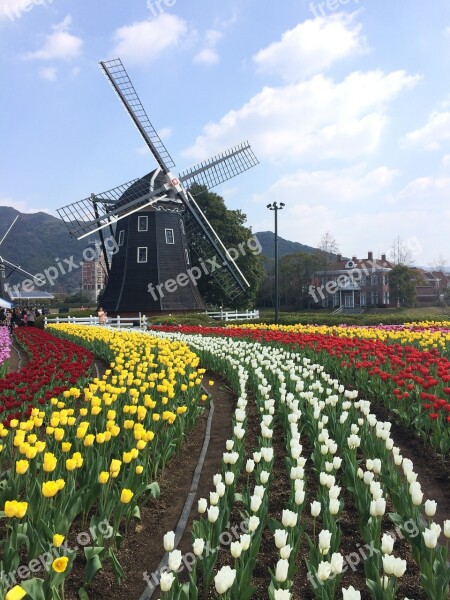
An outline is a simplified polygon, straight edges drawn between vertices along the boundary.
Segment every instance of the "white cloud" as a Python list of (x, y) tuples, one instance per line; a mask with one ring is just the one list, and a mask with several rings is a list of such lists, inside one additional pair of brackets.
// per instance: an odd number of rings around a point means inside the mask
[(58, 77), (58, 73), (56, 68), (54, 67), (44, 67), (46, 68), (42, 68), (39, 72), (40, 77), (50, 82), (52, 82), (56, 81)]
[(185, 21), (177, 16), (164, 13), (154, 19), (139, 22), (117, 29), (114, 35), (116, 45), (112, 53), (115, 56), (119, 56), (125, 61), (129, 63), (147, 63), (156, 60), (166, 50), (171, 47), (179, 44), (185, 37), (188, 31), (187, 25)]
[(185, 156), (198, 161), (234, 145), (242, 139), (250, 139), (258, 157), (277, 161), (320, 160), (332, 158), (342, 160), (361, 160), (361, 156), (373, 153), (377, 148), (386, 123), (388, 106), (402, 91), (414, 87), (420, 77), (410, 75), (403, 71), (397, 71), (386, 74), (378, 70), (365, 73), (354, 72), (338, 84), (320, 74), (310, 80), (279, 87), (266, 87), (239, 109), (230, 111), (218, 122), (207, 124), (193, 146), (184, 151)]
[(354, 54), (360, 53), (365, 50), (366, 46), (365, 38), (361, 35), (361, 24), (354, 23), (355, 15), (340, 13), (326, 18), (320, 17), (308, 20), (287, 31), (282, 35), (282, 39), (259, 51), (253, 58), (260, 72), (278, 75), (288, 82), (296, 82), (311, 76), (331, 67), (333, 63)]
[(444, 167), (449, 167), (450, 165), (450, 154), (446, 154), (446, 155), (442, 157), (441, 162)]
[(406, 145), (417, 146), (419, 145), (426, 150), (431, 151), (440, 149), (444, 143), (450, 141), (450, 112), (444, 112), (434, 111), (429, 117), (427, 122), (423, 127), (410, 132), (405, 137), (403, 141)]
[(202, 64), (209, 65), (216, 64), (219, 60), (219, 55), (217, 51), (216, 47), (218, 43), (223, 37), (223, 33), (217, 30), (208, 30), (205, 35), (204, 48), (197, 53), (194, 58), (194, 62)]
[(76, 58), (80, 55), (83, 42), (80, 38), (73, 35), (68, 31), (72, 21), (70, 14), (60, 23), (52, 26), (53, 33), (45, 36), (45, 40), (43, 45), (39, 50), (25, 54), (24, 58), (28, 59), (47, 60), (62, 59), (67, 60), (71, 60)]
[(209, 65), (216, 64), (219, 60), (219, 56), (217, 50), (212, 48), (204, 48), (196, 54), (194, 58), (194, 62), (202, 64)]
[(400, 175), (399, 171), (384, 166), (368, 171), (364, 165), (359, 165), (350, 168), (314, 171), (300, 170), (283, 177), (274, 183), (264, 195), (254, 197), (255, 201), (261, 204), (267, 204), (272, 197), (278, 196), (286, 198), (306, 198), (318, 203), (327, 203), (356, 204), (376, 197), (382, 192), (389, 188), (396, 177)]

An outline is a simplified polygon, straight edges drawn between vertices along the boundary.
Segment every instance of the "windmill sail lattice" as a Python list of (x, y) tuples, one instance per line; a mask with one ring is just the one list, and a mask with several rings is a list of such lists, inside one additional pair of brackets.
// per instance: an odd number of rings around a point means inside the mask
[[(153, 126), (120, 59), (100, 63), (101, 68), (151, 151), (158, 165), (156, 170), (144, 176), (100, 194), (94, 194), (80, 201), (61, 208), (58, 212), (73, 236), (81, 239), (107, 226), (116, 224), (116, 232), (124, 236), (126, 231), (131, 231), (129, 223), (135, 214), (143, 215), (150, 211), (179, 211), (184, 225), (182, 237), (186, 236), (191, 253), (195, 255), (198, 261), (213, 260), (217, 267), (210, 274), (221, 286), (229, 298), (233, 300), (249, 287), (248, 281), (227, 251), (219, 237), (189, 192), (191, 188), (210, 189), (246, 171), (256, 165), (258, 161), (248, 142), (232, 148), (180, 173), (178, 177), (173, 174), (174, 162)], [(124, 282), (120, 286), (116, 281), (115, 288), (120, 300), (124, 293)], [(156, 270), (159, 280), (164, 269), (161, 262)], [(142, 251), (138, 262), (144, 259), (143, 247), (137, 247), (138, 254)], [(186, 247), (186, 265), (191, 265)], [(161, 217), (159, 221), (161, 225), (169, 222)]]

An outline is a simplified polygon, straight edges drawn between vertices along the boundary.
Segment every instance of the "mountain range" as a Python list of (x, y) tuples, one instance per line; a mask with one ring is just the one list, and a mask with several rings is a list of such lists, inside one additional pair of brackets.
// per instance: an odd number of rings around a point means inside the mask
[[(0, 255), (6, 260), (19, 266), (32, 274), (41, 273), (52, 267), (56, 268), (60, 265), (66, 266), (71, 258), (71, 272), (58, 277), (52, 286), (45, 285), (40, 289), (51, 292), (63, 292), (69, 294), (80, 290), (81, 278), (81, 268), (75, 268), (83, 259), (83, 251), (89, 246), (94, 246), (85, 240), (79, 241), (71, 237), (65, 224), (59, 219), (47, 213), (42, 212), (32, 213), (22, 213), (11, 207), (0, 206), (0, 241), (16, 217), (19, 217), (8, 235), (0, 246)], [(279, 257), (298, 252), (312, 253), (317, 249), (278, 237)], [(255, 233), (262, 247), (262, 255), (269, 259), (274, 259), (274, 233), (269, 231)], [(25, 278), (21, 275), (13, 274), (7, 279), (10, 285), (17, 284)]]

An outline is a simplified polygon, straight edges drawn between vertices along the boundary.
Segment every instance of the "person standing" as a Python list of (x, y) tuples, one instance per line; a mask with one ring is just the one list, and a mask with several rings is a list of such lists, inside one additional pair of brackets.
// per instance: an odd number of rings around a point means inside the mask
[(27, 309), (27, 322), (28, 326), (34, 326), (35, 324), (35, 314), (34, 310)]
[(99, 307), (98, 312), (99, 324), (102, 325), (106, 325), (107, 319), (107, 314), (104, 310), (103, 307)]

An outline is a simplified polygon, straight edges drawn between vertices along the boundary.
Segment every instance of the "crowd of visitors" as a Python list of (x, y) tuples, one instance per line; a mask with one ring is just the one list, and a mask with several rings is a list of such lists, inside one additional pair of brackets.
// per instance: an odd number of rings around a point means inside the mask
[(7, 326), (11, 333), (15, 327), (34, 326), (37, 317), (45, 314), (45, 309), (31, 308), (25, 308), (21, 309), (19, 308), (7, 309), (0, 307), (0, 326)]

